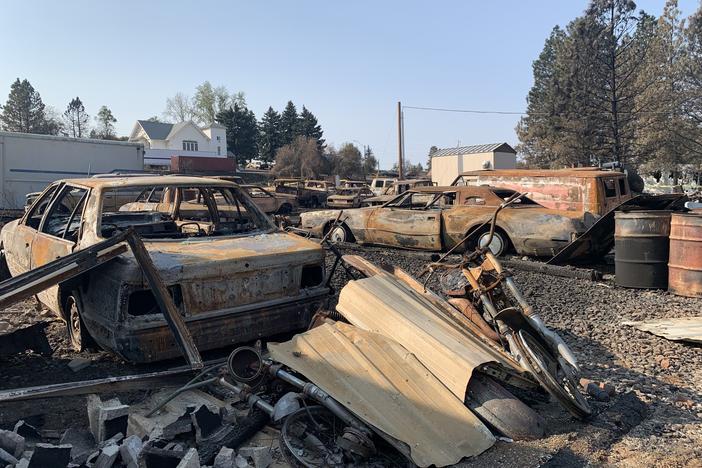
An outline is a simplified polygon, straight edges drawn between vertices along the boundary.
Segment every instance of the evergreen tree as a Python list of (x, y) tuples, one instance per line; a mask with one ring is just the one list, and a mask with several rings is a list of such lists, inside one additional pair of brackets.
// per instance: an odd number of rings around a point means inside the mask
[(78, 139), (88, 135), (89, 120), (89, 116), (85, 111), (85, 107), (78, 96), (70, 101), (65, 112), (63, 114), (63, 118), (68, 135)]
[(332, 167), (334, 174), (338, 175), (343, 178), (355, 178), (363, 175), (363, 159), (360, 151), (353, 143), (344, 143), (335, 154), (332, 160)]
[(300, 133), (299, 126), (299, 120), (296, 108), (292, 101), (289, 100), (281, 116), (281, 122), (280, 129), (281, 141), (284, 145), (292, 143), (299, 134)]
[(363, 170), (363, 175), (368, 176), (376, 173), (378, 166), (378, 162), (370, 146), (366, 146), (364, 150), (363, 158), (362, 162)]
[(97, 115), (95, 118), (97, 125), (95, 129), (91, 131), (91, 138), (96, 138), (108, 140), (115, 140), (116, 137), (114, 124), (118, 121), (113, 115), (110, 109), (103, 105), (99, 110)]
[(6, 104), (2, 107), (2, 114), (0, 114), (0, 121), (4, 130), (13, 132), (30, 133), (46, 133), (51, 129), (46, 120), (45, 107), (39, 94), (26, 79), (21, 81), (18, 77), (12, 85)]
[(258, 127), (258, 146), (260, 159), (267, 162), (274, 162), (277, 150), (283, 145), (281, 131), (281, 116), (270, 106), (262, 117)]
[(317, 145), (320, 151), (323, 151), (325, 140), (322, 138), (323, 132), (316, 117), (303, 105), (303, 107), (298, 119), (298, 131), (300, 135), (317, 140)]
[[(681, 71), (682, 79), (679, 98), (681, 114), (684, 124), (675, 131), (685, 150), (691, 154), (690, 162), (698, 172), (702, 174), (702, 4), (698, 9), (689, 19), (688, 26), (684, 29), (685, 46), (684, 55), (681, 61)], [(698, 183), (701, 178), (698, 174)]]
[(226, 127), (227, 143), (228, 150), (232, 152), (235, 156), (239, 165), (244, 166), (252, 159), (256, 158), (258, 151), (257, 139), (258, 135), (257, 121), (253, 112), (242, 105), (235, 103), (232, 107), (217, 114), (216, 121)]
[(431, 170), (431, 164), (432, 158), (434, 153), (438, 151), (438, 148), (434, 145), (432, 145), (429, 150), (428, 154), (427, 163), (427, 170)]

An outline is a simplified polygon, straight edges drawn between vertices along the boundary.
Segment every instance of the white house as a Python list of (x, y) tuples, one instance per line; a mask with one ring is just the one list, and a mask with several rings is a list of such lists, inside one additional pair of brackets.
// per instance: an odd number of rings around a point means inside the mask
[(214, 123), (208, 127), (201, 128), (191, 121), (174, 124), (145, 120), (138, 120), (134, 126), (129, 139), (130, 142), (138, 142), (144, 144), (144, 166), (170, 166), (171, 156), (179, 156), (227, 157), (226, 131), (224, 126)]

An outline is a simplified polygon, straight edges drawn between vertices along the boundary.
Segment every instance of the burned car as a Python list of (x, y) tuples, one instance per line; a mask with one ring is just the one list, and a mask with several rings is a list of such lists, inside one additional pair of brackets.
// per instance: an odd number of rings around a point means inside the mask
[[(279, 230), (237, 185), (227, 181), (193, 177), (154, 176), (148, 177), (62, 180), (49, 185), (21, 218), (5, 225), (0, 233), (0, 241), (11, 275), (17, 275), (73, 252), (98, 243), (130, 228), (140, 235), (200, 351), (304, 329), (311, 316), (327, 297), (328, 289), (325, 284), (324, 252), (319, 244)], [(74, 279), (39, 293), (39, 300), (66, 322), (72, 347), (81, 349), (95, 343), (133, 362), (148, 362), (179, 356), (180, 352), (139, 266), (131, 253), (126, 253)], [(123, 203), (126, 194), (131, 194), (131, 202)]]
[(374, 194), (367, 185), (363, 187), (339, 188), (334, 195), (329, 196), (327, 199), (327, 207), (332, 208), (356, 208), (360, 207), (364, 200), (375, 195)]
[(241, 188), (246, 192), (260, 209), (266, 213), (283, 214), (288, 214), (298, 207), (298, 202), (296, 197), (291, 194), (271, 192), (260, 186), (256, 185), (241, 185)]
[[(489, 236), (489, 226), (477, 227), (489, 220), (496, 207), (516, 192), (512, 190), (487, 187), (424, 187), (408, 191), (383, 205), (344, 210), (340, 225), (333, 224), (338, 216), (338, 211), (322, 211), (303, 213), (301, 217), (301, 228), (317, 236), (324, 236), (330, 229), (329, 238), (337, 242), (357, 242), (363, 244), (376, 244), (417, 250), (440, 251), (452, 248), (472, 232), (464, 248), (474, 249), (476, 245), (482, 245)], [(586, 227), (577, 213), (547, 209), (523, 195), (516, 203), (501, 211), (496, 224), (496, 231), (489, 248), (496, 254), (500, 255), (512, 249), (518, 254), (538, 256), (551, 256), (577, 236), (585, 231)]]

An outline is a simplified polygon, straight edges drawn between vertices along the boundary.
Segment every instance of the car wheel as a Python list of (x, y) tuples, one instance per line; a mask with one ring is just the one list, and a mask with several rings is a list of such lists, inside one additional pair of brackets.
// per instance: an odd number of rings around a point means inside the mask
[(330, 242), (335, 243), (344, 243), (349, 241), (350, 237), (348, 230), (343, 226), (336, 226), (332, 228), (331, 234), (330, 232), (329, 237)]
[[(496, 256), (501, 256), (506, 252), (509, 245), (509, 241), (506, 236), (502, 233), (496, 230), (493, 235), (492, 241), (491, 241), (489, 246), (492, 253)], [(477, 246), (483, 247), (487, 244), (489, 237), (489, 230), (478, 235), (477, 242)]]
[(77, 290), (67, 297), (65, 305), (67, 327), (69, 344), (70, 348), (77, 352), (80, 352), (89, 348), (94, 347), (95, 343), (85, 327), (81, 315), (81, 304)]

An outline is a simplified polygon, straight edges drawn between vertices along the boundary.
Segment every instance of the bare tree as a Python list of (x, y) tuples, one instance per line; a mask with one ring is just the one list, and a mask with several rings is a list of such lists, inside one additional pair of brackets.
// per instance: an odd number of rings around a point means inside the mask
[(300, 177), (316, 177), (322, 172), (325, 162), (320, 154), (315, 140), (301, 136), (296, 138), (293, 142), (278, 149), (276, 153), (276, 164), (273, 172), (277, 175)]
[(168, 98), (166, 102), (166, 107), (163, 114), (165, 120), (176, 122), (183, 122), (193, 120), (195, 119), (195, 115), (191, 98), (184, 94), (185, 93), (177, 92), (172, 98)]

